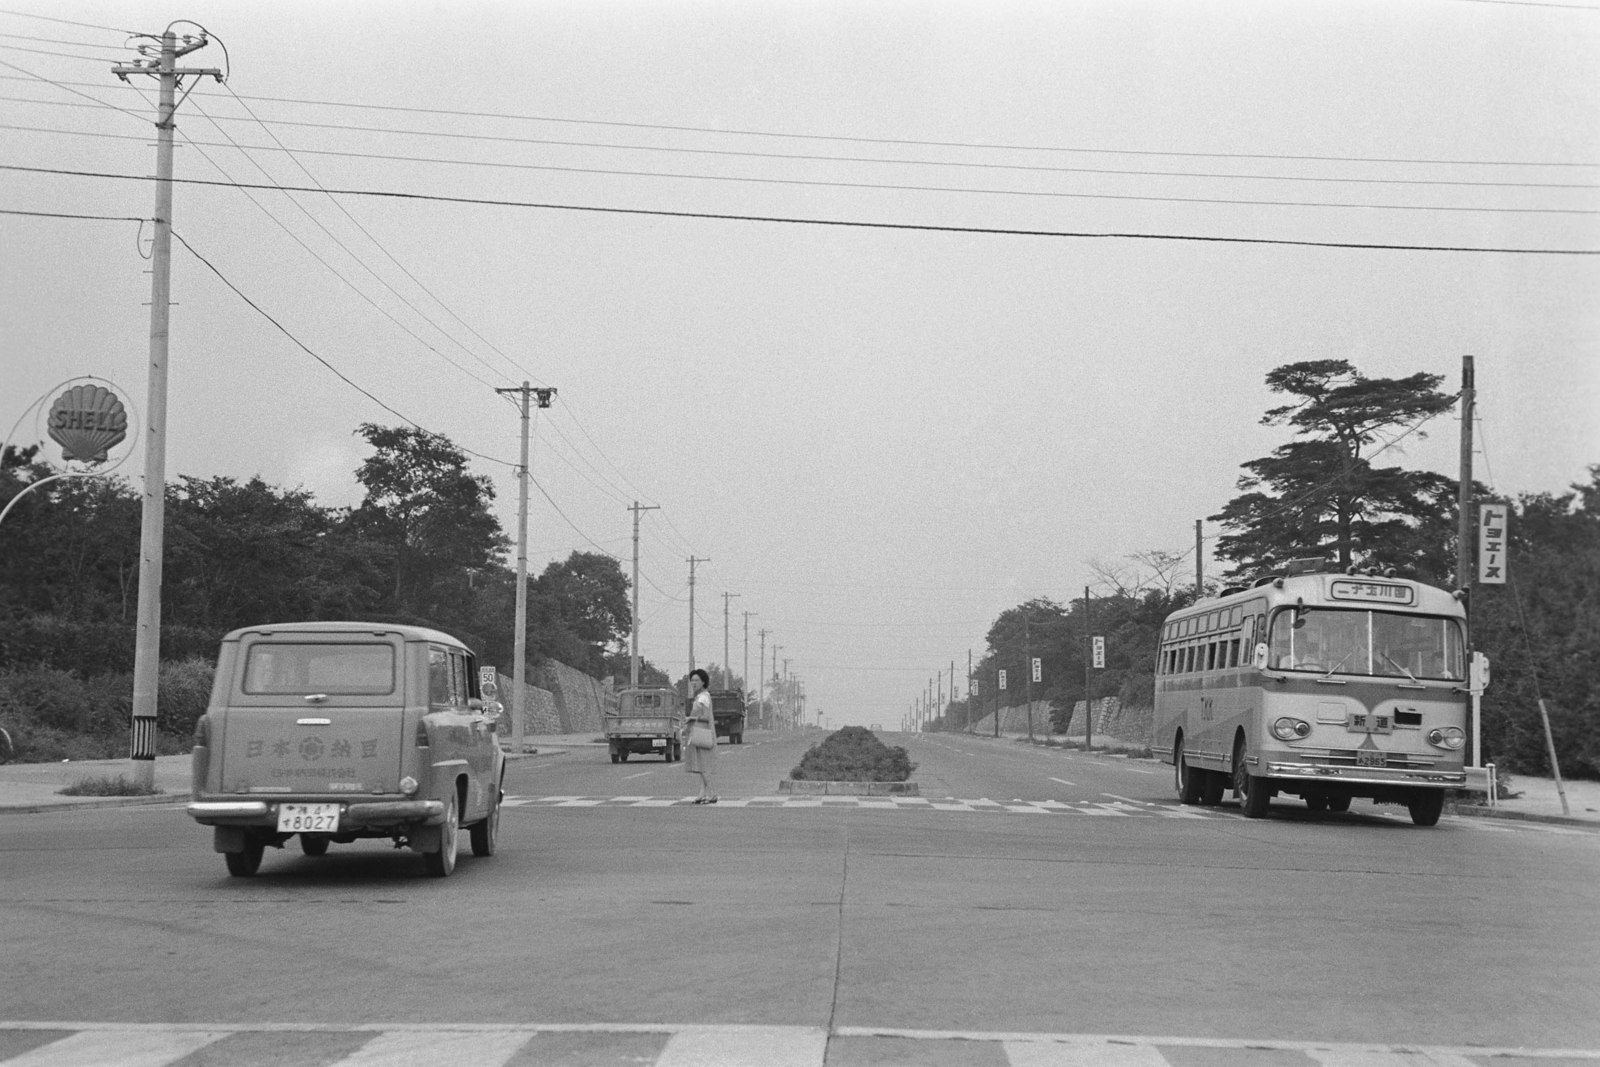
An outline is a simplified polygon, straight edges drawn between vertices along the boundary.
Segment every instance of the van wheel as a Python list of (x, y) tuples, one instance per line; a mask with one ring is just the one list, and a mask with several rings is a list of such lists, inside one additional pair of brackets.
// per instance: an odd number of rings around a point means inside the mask
[(1424, 790), (1413, 793), (1407, 804), (1413, 823), (1418, 826), (1429, 827), (1436, 825), (1442, 813), (1444, 794), (1442, 790)]
[(1205, 773), (1190, 768), (1185, 758), (1181, 739), (1176, 746), (1174, 766), (1175, 789), (1182, 804), (1194, 805), (1200, 802), (1202, 792), (1200, 779)]
[(448, 877), (455, 868), (459, 846), (459, 814), (455, 795), (453, 791), (447, 803), (445, 820), (440, 829), (440, 846), (438, 851), (424, 854), (425, 867), (429, 875), (436, 877)]
[(302, 833), (299, 837), (301, 850), (306, 856), (317, 857), (325, 855), (329, 849), (330, 841), (328, 837), (320, 835), (310, 835)]
[(264, 843), (259, 837), (247, 836), (244, 849), (238, 852), (229, 852), (224, 855), (229, 874), (234, 877), (253, 877), (259, 869), (264, 853)]
[(470, 841), (473, 854), (480, 857), (486, 857), (494, 855), (497, 848), (502, 796), (501, 790), (497, 787), (495, 791), (495, 797), (489, 813), (484, 819), (470, 827)]

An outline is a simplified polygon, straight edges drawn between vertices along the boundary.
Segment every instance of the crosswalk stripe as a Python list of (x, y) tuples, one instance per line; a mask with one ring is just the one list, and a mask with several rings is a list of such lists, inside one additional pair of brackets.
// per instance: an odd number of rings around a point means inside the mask
[(1169, 1060), (1154, 1046), (1109, 1042), (1074, 1044), (1008, 1041), (1001, 1044), (1011, 1067), (1170, 1067)]
[(332, 1067), (434, 1067), (439, 1064), (471, 1064), (475, 1067), (499, 1067), (509, 1061), (533, 1036), (527, 1032), (426, 1032), (406, 1031), (381, 1033), (352, 1053), (336, 1063)]
[(229, 1031), (175, 1031), (142, 1029), (132, 1030), (106, 1029), (76, 1033), (6, 1061), (6, 1067), (163, 1067), (228, 1035)]
[(741, 1026), (725, 1028), (707, 1028), (682, 1031), (672, 1035), (653, 1067), (809, 1067), (817, 1067), (824, 1062), (828, 1035), (824, 1028), (782, 1026)]

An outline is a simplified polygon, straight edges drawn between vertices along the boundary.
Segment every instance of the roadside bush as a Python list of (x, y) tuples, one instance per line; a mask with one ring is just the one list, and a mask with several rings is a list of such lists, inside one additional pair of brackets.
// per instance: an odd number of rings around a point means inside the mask
[(851, 726), (840, 729), (809, 749), (798, 766), (790, 772), (790, 779), (869, 782), (903, 782), (909, 779), (916, 765), (911, 763), (904, 747), (888, 747), (871, 731), (862, 727)]
[[(103, 673), (85, 679), (55, 667), (35, 666), (0, 670), (0, 722), (13, 738), (13, 763), (120, 758), (129, 756), (132, 701), (132, 673), (126, 672)], [(187, 753), (191, 747), (194, 724), (208, 704), (214, 667), (198, 658), (161, 664), (158, 685), (156, 749), (159, 755)]]

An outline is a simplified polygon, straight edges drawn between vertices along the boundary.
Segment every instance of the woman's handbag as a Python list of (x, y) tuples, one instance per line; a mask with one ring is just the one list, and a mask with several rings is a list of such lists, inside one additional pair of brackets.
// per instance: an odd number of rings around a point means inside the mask
[(716, 744), (716, 738), (714, 730), (702, 720), (695, 720), (691, 725), (689, 735), (689, 743), (691, 747), (698, 749), (713, 749)]

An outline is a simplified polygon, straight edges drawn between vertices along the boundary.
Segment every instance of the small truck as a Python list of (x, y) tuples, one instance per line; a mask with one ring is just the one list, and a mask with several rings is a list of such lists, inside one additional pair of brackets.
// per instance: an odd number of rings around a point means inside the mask
[(729, 738), (729, 744), (741, 745), (746, 723), (746, 708), (744, 694), (739, 690), (711, 691), (716, 736)]
[(681, 745), (685, 719), (682, 699), (673, 687), (657, 687), (631, 687), (620, 690), (618, 710), (604, 715), (604, 731), (613, 763), (626, 762), (630, 754), (660, 754), (667, 763), (682, 759)]

